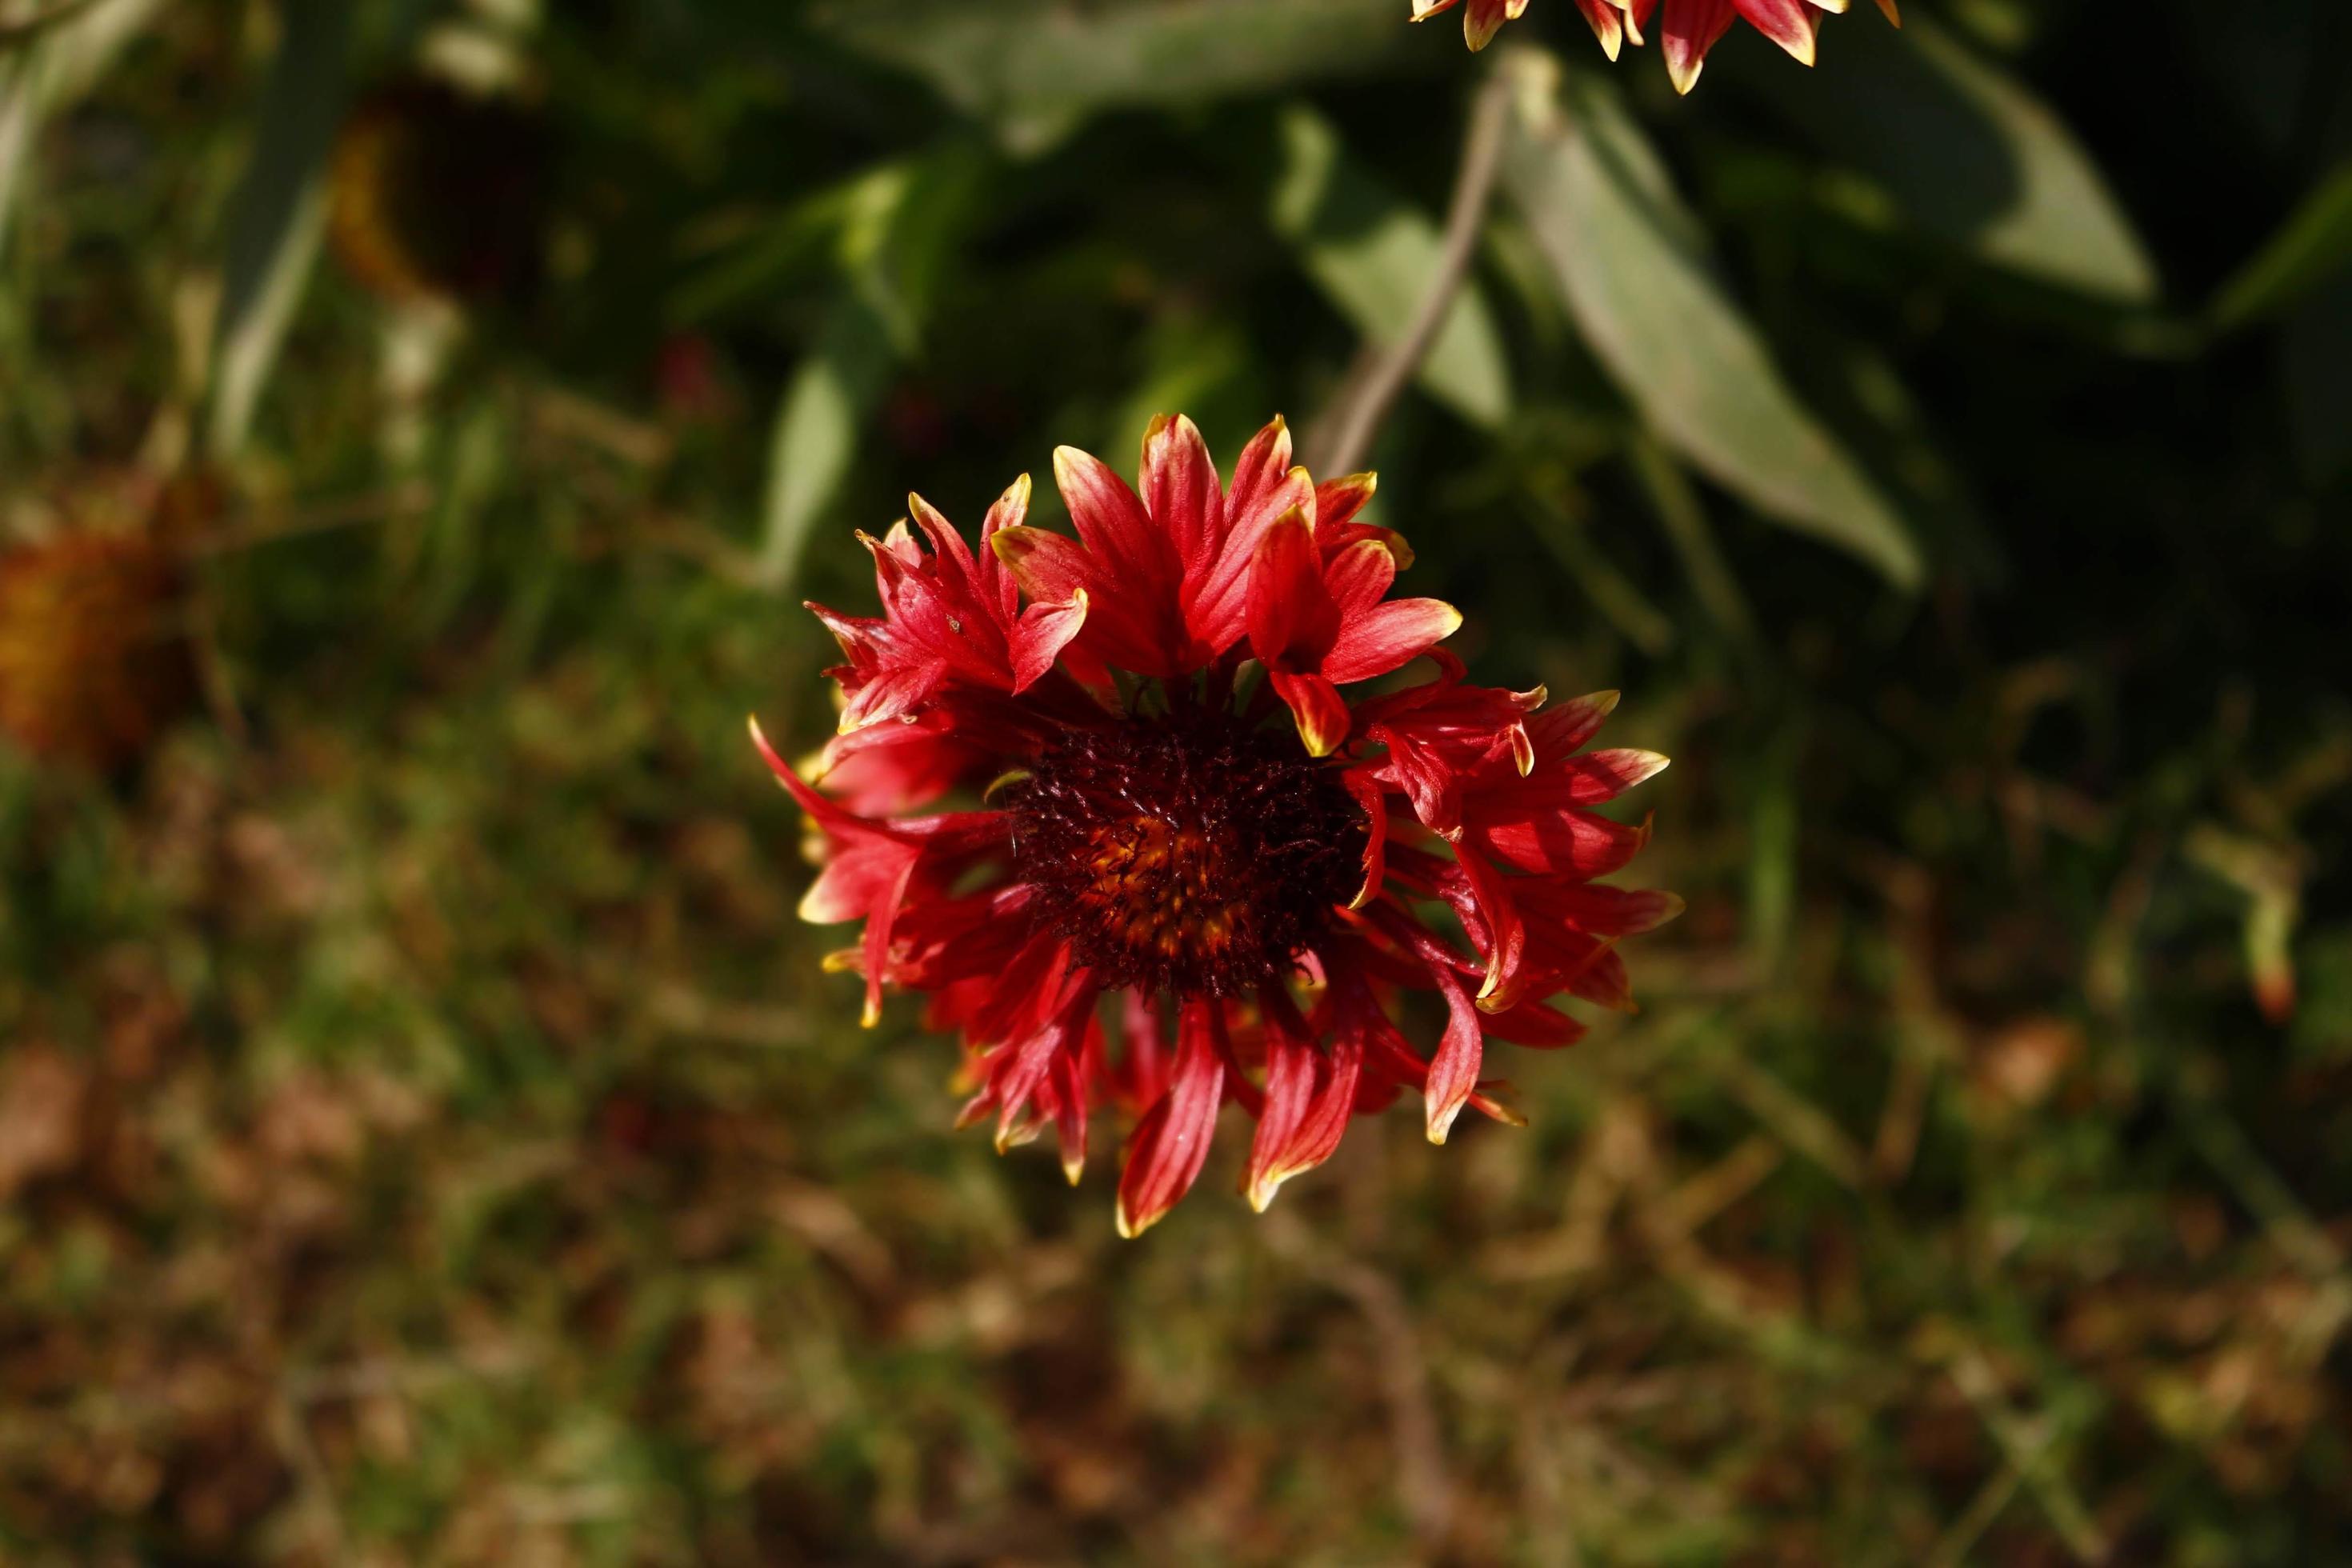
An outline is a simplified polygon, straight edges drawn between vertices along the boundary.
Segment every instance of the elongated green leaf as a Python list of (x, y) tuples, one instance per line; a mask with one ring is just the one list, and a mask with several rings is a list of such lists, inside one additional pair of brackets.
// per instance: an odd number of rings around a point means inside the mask
[(758, 565), (761, 583), (781, 591), (790, 588), (814, 527), (837, 494), (855, 458), (861, 428), (887, 387), (893, 354), (889, 328), (877, 310), (856, 290), (845, 289), (834, 306), (820, 334), (791, 382), (780, 409), (771, 446), (763, 539)]
[(1596, 354), (1650, 426), (1696, 467), (1772, 518), (1853, 552), (1901, 586), (1916, 584), (1922, 563), (1910, 536), (1871, 482), (1787, 384), (1761, 336), (1718, 284), (1699, 247), (1696, 229), (1657, 156), (1607, 84), (1582, 75), (1555, 91), (1546, 60), (1533, 59), (1504, 180), (1551, 267), (1564, 300)]
[[(1294, 105), (1279, 120), (1278, 176), (1269, 205), (1273, 226), (1298, 252), (1309, 274), (1336, 306), (1372, 342), (1382, 342), (1405, 330), (1438, 268), (1444, 244), (1436, 224), (1348, 155), (1330, 123), (1310, 109)], [(1507, 363), (1491, 312), (1474, 281), (1465, 281), (1417, 374), (1422, 386), (1475, 425), (1491, 426), (1501, 422), (1511, 405)]]
[(1080, 6), (1054, 0), (836, 0), (817, 12), (816, 26), (858, 52), (925, 78), (948, 101), (995, 123), (1019, 142), (1034, 144), (1059, 133), (1090, 112), (1113, 107), (1189, 103), (1349, 72), (1394, 58), (1409, 44), (1395, 0), (1106, 0)]
[(759, 573), (763, 583), (781, 591), (790, 586), (814, 527), (836, 496), (856, 453), (862, 427), (887, 389), (893, 362), (918, 351), (938, 287), (951, 268), (981, 204), (992, 163), (966, 143), (952, 141), (921, 156), (888, 166), (856, 184), (840, 213), (836, 251), (843, 281), (820, 331), (785, 393), (772, 438)]
[(1760, 65), (1744, 51), (1731, 54), (1725, 76), (1771, 102), (1835, 159), (1874, 182), (1907, 222), (1960, 246), (1979, 260), (2034, 279), (2117, 303), (2145, 303), (2156, 295), (2157, 278), (2142, 243), (2092, 160), (2053, 110), (2022, 84), (1963, 46), (1913, 7), (1900, 33), (1864, 17), (1824, 32), (1816, 72), (1790, 72), (1778, 58)]
[(251, 160), (231, 212), (223, 266), (223, 300), (218, 331), (219, 373), (212, 411), (211, 443), (217, 456), (240, 447), (315, 260), (323, 226), (325, 167), (344, 105), (351, 0), (289, 0), (284, 8), (284, 35), (259, 106)]
[(2217, 323), (2229, 328), (2287, 309), (2352, 266), (2352, 161), (2347, 161), (2321, 181), (2276, 235), (2223, 289), (2213, 310)]

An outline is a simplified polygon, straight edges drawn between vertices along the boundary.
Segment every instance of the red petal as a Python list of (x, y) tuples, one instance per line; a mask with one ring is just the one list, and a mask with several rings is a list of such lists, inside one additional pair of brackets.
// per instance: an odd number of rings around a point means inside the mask
[(1046, 603), (1069, 603), (1080, 591), (1089, 586), (1094, 575), (1094, 563), (1080, 543), (1047, 530), (1024, 525), (1009, 525), (990, 535), (991, 549), (1033, 600)]
[(933, 657), (889, 664), (851, 695), (839, 720), (838, 733), (846, 734), (872, 724), (910, 715), (935, 693), (949, 671), (945, 661)]
[(1226, 498), (1226, 525), (1222, 550), (1205, 572), (1189, 574), (1186, 584), (1186, 623), (1193, 637), (1219, 654), (1244, 637), (1250, 574), (1257, 546), (1266, 529), (1292, 509), (1312, 509), (1316, 493), (1305, 469), (1291, 466), (1291, 437), (1279, 417), (1258, 433), (1243, 454)]
[(910, 493), (908, 498), (910, 516), (929, 542), (940, 575), (942, 586), (952, 597), (984, 604), (977, 563), (970, 548), (953, 524), (919, 495)]
[(1030, 477), (1024, 473), (1003, 494), (985, 517), (981, 531), (978, 570), (984, 593), (993, 597), (1003, 620), (1010, 622), (1018, 611), (1017, 584), (992, 545), (997, 533), (1024, 524), (1032, 487)]
[(1542, 761), (1566, 757), (1583, 747), (1618, 704), (1621, 694), (1613, 689), (1572, 699), (1542, 710), (1525, 721), (1536, 760)]
[(1375, 539), (1362, 539), (1327, 557), (1325, 566), (1326, 587), (1345, 620), (1360, 616), (1379, 604), (1393, 584), (1397, 572), (1397, 561), (1384, 544)]
[(1451, 839), (1458, 835), (1461, 824), (1460, 776), (1433, 749), (1423, 747), (1409, 735), (1385, 725), (1370, 728), (1370, 738), (1388, 746), (1387, 772), (1411, 800), (1416, 817), (1433, 831)]
[(1244, 1179), (1245, 1193), (1254, 1208), (1264, 1213), (1283, 1183), (1324, 1163), (1337, 1150), (1353, 1110), (1364, 1053), (1364, 1036), (1360, 1028), (1339, 1030), (1328, 1053), (1285, 1031), (1270, 1041), (1265, 1101)]
[(1211, 1032), (1223, 1027), (1213, 1002), (1187, 1004), (1181, 1020), (1178, 1057), (1167, 1092), (1151, 1107), (1131, 1138), (1118, 1191), (1116, 1219), (1119, 1235), (1129, 1239), (1139, 1236), (1171, 1209), (1192, 1186), (1205, 1161), (1222, 1097), (1224, 1068)]
[(1523, 904), (1532, 914), (1596, 937), (1616, 937), (1639, 934), (1656, 929), (1683, 913), (1685, 900), (1671, 892), (1537, 880), (1521, 889)]
[(1034, 1135), (1034, 1118), (1024, 1119), (1023, 1113), (1047, 1077), (1064, 1058), (1075, 1058), (1090, 1023), (1098, 992), (1091, 985), (1080, 984), (1053, 1019), (1003, 1058), (1003, 1068), (992, 1073), (992, 1092), (999, 1106), (999, 1122), (995, 1142), (999, 1152)]
[(1205, 570), (1222, 547), (1225, 530), (1224, 500), (1213, 462), (1197, 428), (1187, 416), (1164, 415), (1154, 418), (1144, 437), (1141, 476), (1143, 499), (1152, 520), (1174, 543), (1178, 560), (1187, 575)]
[(1370, 679), (1394, 671), (1451, 636), (1462, 624), (1462, 616), (1451, 605), (1434, 599), (1402, 599), (1381, 604), (1346, 623), (1323, 662), (1324, 672), (1334, 681), (1343, 683)]
[(1057, 481), (1078, 533), (1096, 563), (1090, 587), (1097, 623), (1122, 651), (1111, 654), (1112, 642), (1102, 643), (1106, 656), (1139, 674), (1163, 678), (1184, 673), (1188, 667), (1180, 599), (1183, 577), (1171, 536), (1153, 521), (1132, 489), (1099, 458), (1065, 446), (1054, 454)]
[(1129, 988), (1120, 994), (1117, 1022), (1122, 1048), (1111, 1072), (1113, 1086), (1123, 1097), (1122, 1105), (1137, 1111), (1159, 1100), (1165, 1092), (1171, 1058), (1159, 1011), (1152, 999)]
[[(1795, 58), (1809, 66), (1814, 63), (1818, 12), (1803, 0), (1736, 0), (1738, 12)], [(1843, 10), (1842, 3), (1832, 8)]]
[(1053, 454), (1057, 482), (1079, 536), (1089, 552), (1100, 557), (1105, 568), (1139, 587), (1169, 580), (1173, 576), (1168, 537), (1154, 521), (1135, 492), (1106, 463), (1075, 447), (1061, 447)]
[(1602, 943), (1588, 960), (1577, 966), (1567, 985), (1572, 995), (1612, 1010), (1626, 1012), (1634, 1011), (1633, 991), (1623, 961), (1612, 943)]
[(1362, 859), (1364, 877), (1357, 896), (1351, 901), (1350, 908), (1360, 908), (1377, 894), (1385, 881), (1388, 816), (1385, 787), (1370, 769), (1350, 769), (1342, 774), (1342, 784), (1366, 813), (1368, 826), (1367, 842)]
[(1090, 1020), (1077, 1050), (1065, 1050), (1055, 1058), (1052, 1080), (1055, 1101), (1055, 1114), (1061, 1163), (1066, 1179), (1074, 1186), (1079, 1183), (1087, 1152), (1088, 1061), (1097, 1054), (1097, 1029)]
[(1377, 487), (1377, 475), (1366, 471), (1327, 481), (1316, 488), (1316, 514), (1318, 531), (1325, 531), (1347, 526), (1372, 498)]
[(1244, 547), (1244, 556), (1255, 544), (1255, 535), (1281, 513), (1300, 503), (1295, 493), (1292, 438), (1284, 419), (1277, 416), (1255, 436), (1238, 459), (1227, 500), (1228, 531), (1248, 528), (1252, 537), (1235, 542)]
[(1089, 595), (1081, 587), (1068, 605), (1034, 604), (1022, 616), (1014, 633), (1012, 653), (1014, 695), (1024, 692), (1052, 669), (1062, 650), (1081, 633), (1088, 616)]
[(888, 642), (887, 625), (881, 618), (853, 616), (835, 612), (814, 601), (803, 601), (803, 606), (824, 625), (856, 668), (869, 668)]
[(1537, 811), (1513, 818), (1492, 820), (1478, 811), (1465, 830), (1465, 837), (1475, 839), (1506, 862), (1524, 871), (1570, 874), (1585, 880), (1605, 876), (1627, 864), (1648, 839), (1648, 827), (1624, 825), (1580, 810)]
[(1074, 605), (1082, 593), (1087, 601), (1082, 644), (1113, 664), (1145, 675), (1172, 674), (1150, 620), (1139, 610), (1133, 584), (1103, 574), (1103, 563), (1076, 542), (1041, 528), (1008, 527), (992, 537), (991, 546), (1034, 603)]
[(1577, 806), (1594, 806), (1615, 798), (1646, 778), (1654, 778), (1664, 770), (1668, 761), (1656, 752), (1639, 752), (1635, 750), (1611, 750), (1607, 752), (1585, 752), (1582, 757), (1571, 757), (1557, 777), (1562, 795)]
[(1430, 1064), (1424, 1086), (1428, 1138), (1432, 1143), (1444, 1144), (1453, 1123), (1475, 1086), (1483, 1055), (1483, 1033), (1480, 1016), (1466, 987), (1450, 968), (1433, 963), (1428, 971), (1448, 1004), (1449, 1026)]
[(1562, 1048), (1582, 1039), (1587, 1027), (1576, 1019), (1551, 1007), (1537, 1003), (1524, 1002), (1513, 1007), (1486, 1016), (1483, 1027), (1487, 1037), (1530, 1048), (1544, 1049)]
[(1339, 631), (1339, 614), (1326, 586), (1309, 517), (1296, 507), (1277, 519), (1265, 532), (1253, 559), (1249, 585), (1247, 620), (1253, 653), (1270, 668), (1281, 663), (1309, 669), (1318, 667)]
[(1623, 39), (1623, 14), (1609, 0), (1576, 0), (1577, 5), (1600, 40), (1606, 55), (1612, 62), (1619, 58)]
[[(1517, 13), (1507, 9), (1507, 0), (1470, 0), (1465, 15), (1465, 37), (1470, 50), (1481, 50), (1490, 42), (1506, 19)], [(1517, 0), (1518, 8), (1523, 11), (1526, 0)]]
[(1268, 671), (1269, 683), (1291, 710), (1301, 742), (1311, 756), (1328, 756), (1347, 739), (1352, 717), (1345, 701), (1331, 681), (1317, 674), (1299, 675), (1277, 669)]
[(1500, 1011), (1513, 1005), (1517, 998), (1528, 936), (1526, 925), (1512, 891), (1512, 879), (1504, 878), (1485, 858), (1466, 844), (1457, 847), (1456, 858), (1486, 926), (1486, 973), (1477, 999), (1483, 1010)]
[(1672, 0), (1666, 10), (1663, 26), (1662, 51), (1672, 80), (1679, 93), (1688, 93), (1698, 80), (1707, 51), (1727, 33), (1735, 16), (1734, 0)]

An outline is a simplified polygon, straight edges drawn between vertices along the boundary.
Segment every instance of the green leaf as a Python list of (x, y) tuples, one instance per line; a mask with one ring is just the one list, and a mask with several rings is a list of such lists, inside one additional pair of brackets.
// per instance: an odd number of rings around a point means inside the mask
[(839, 0), (816, 14), (817, 29), (856, 51), (922, 77), (955, 106), (996, 124), (1017, 144), (1034, 146), (1062, 133), (1089, 113), (1120, 106), (1186, 104), (1356, 71), (1400, 56), (1412, 29), (1399, 26), (1399, 0), (1103, 0), (1081, 7), (1056, 0)]
[(1906, 221), (1961, 247), (1978, 260), (2036, 280), (2120, 304), (2146, 304), (2157, 293), (2156, 273), (2140, 239), (2093, 161), (2051, 108), (2021, 83), (1962, 46), (1914, 7), (1900, 33), (1867, 16), (1825, 31), (1814, 72), (1790, 71), (1782, 59), (1744, 64), (1745, 52), (1732, 55), (1725, 76), (1769, 100), (1834, 159), (1874, 184)]
[(779, 592), (790, 586), (816, 522), (835, 500), (855, 456), (859, 432), (887, 388), (894, 361), (919, 350), (931, 305), (978, 214), (993, 163), (966, 142), (950, 142), (925, 155), (878, 169), (846, 190), (836, 240), (843, 286), (782, 400), (770, 449), (770, 474), (758, 577)]
[(351, 11), (350, 0), (288, 0), (283, 11), (284, 34), (260, 103), (251, 160), (232, 207), (223, 265), (223, 297), (218, 325), (218, 376), (213, 402), (210, 440), (215, 455), (226, 456), (241, 446), (318, 252), (324, 226), (324, 174), (344, 105)]
[(879, 312), (856, 289), (845, 289), (827, 316), (825, 323), (786, 390), (771, 442), (763, 541), (758, 563), (759, 581), (779, 592), (789, 590), (814, 528), (838, 493), (856, 452), (859, 432), (887, 388), (893, 354), (890, 329)]
[[(1279, 119), (1278, 176), (1270, 199), (1271, 224), (1299, 253), (1307, 272), (1328, 298), (1370, 341), (1381, 342), (1410, 322), (1439, 267), (1444, 241), (1436, 224), (1347, 154), (1330, 123), (1309, 108), (1294, 105)], [(1512, 403), (1507, 357), (1486, 301), (1473, 281), (1465, 281), (1417, 374), (1420, 385), (1473, 424), (1491, 427), (1504, 419)]]
[(1760, 334), (1726, 293), (1706, 263), (1697, 226), (1675, 192), (1666, 169), (1608, 84), (1581, 74), (1556, 90), (1557, 62), (1529, 55), (1521, 67), (1528, 76), (1503, 179), (1552, 268), (1564, 301), (1599, 359), (1649, 426), (1696, 468), (1770, 517), (1855, 553), (1900, 586), (1916, 586), (1923, 568), (1913, 540), (1865, 475), (1787, 384)]
[(2226, 329), (2273, 315), (2291, 307), (2352, 265), (2352, 161), (2346, 161), (2323, 179), (2268, 244), (2239, 271), (2219, 295), (2213, 312), (2216, 322)]

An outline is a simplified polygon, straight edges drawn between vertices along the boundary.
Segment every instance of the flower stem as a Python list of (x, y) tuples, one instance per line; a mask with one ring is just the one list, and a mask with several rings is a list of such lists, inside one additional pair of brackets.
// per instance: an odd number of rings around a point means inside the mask
[(1394, 342), (1376, 351), (1318, 423), (1308, 446), (1308, 468), (1318, 476), (1335, 477), (1356, 470), (1363, 461), (1396, 399), (1419, 367), (1444, 321), (1472, 259), (1501, 162), (1513, 92), (1509, 71), (1498, 68), (1490, 72), (1473, 98), (1438, 263), (1406, 331)]

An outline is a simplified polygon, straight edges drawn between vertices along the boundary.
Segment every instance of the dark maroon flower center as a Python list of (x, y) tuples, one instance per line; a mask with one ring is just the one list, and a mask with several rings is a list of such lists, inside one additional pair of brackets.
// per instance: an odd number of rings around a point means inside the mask
[(1105, 983), (1189, 995), (1228, 995), (1275, 980), (1328, 928), (1334, 905), (1349, 902), (1360, 886), (1367, 828), (1363, 813), (1328, 766), (1307, 757), (1290, 728), (1250, 728), (1226, 713), (1191, 713), (1068, 733), (1047, 748), (1026, 777), (1007, 789), (1018, 873), (1041, 890), (1043, 915)]

